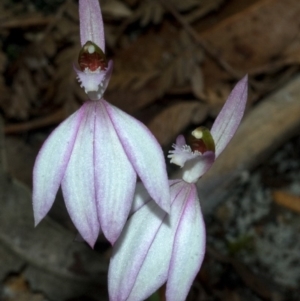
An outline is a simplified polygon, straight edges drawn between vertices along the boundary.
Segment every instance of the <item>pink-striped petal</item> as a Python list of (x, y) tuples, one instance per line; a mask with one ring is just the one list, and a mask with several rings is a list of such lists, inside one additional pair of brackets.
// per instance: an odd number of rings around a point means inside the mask
[(211, 132), (215, 142), (216, 150), (216, 159), (227, 145), (235, 133), (240, 123), (244, 113), (247, 99), (248, 79), (246, 75), (243, 79), (238, 82), (230, 94), (225, 104), (216, 119), (212, 127)]
[(86, 102), (83, 106), (86, 110), (80, 126), (70, 159), (62, 182), (62, 190), (66, 206), (70, 216), (75, 226), (83, 238), (84, 238), (92, 248), (99, 234), (100, 228), (96, 205), (96, 200), (94, 168), (94, 151), (93, 147), (94, 141), (95, 117), (95, 102)]
[(86, 42), (90, 41), (94, 43), (101, 48), (104, 53), (105, 51), (105, 40), (103, 23), (101, 11), (99, 3), (99, 0), (79, 0), (79, 6), (80, 28), (80, 33), (81, 45), (83, 46)]
[(95, 148), (94, 153), (96, 195), (98, 215), (99, 216), (102, 230), (106, 237), (113, 245), (119, 236), (126, 222), (131, 208), (136, 182), (136, 174), (124, 151), (117, 134), (107, 113), (102, 100), (96, 102), (96, 109), (95, 113), (96, 117), (94, 144)]
[(162, 285), (166, 281), (169, 267), (169, 261), (171, 258), (173, 241), (175, 234), (174, 227), (176, 230), (179, 217), (183, 208), (182, 200), (186, 198), (188, 185), (182, 181), (171, 186), (171, 198), (173, 203), (170, 215), (167, 214), (153, 202), (149, 202), (139, 210), (129, 219), (125, 228), (115, 246), (111, 259), (108, 278), (109, 282), (109, 292), (111, 301), (133, 301), (144, 300)]
[(204, 257), (205, 249), (205, 227), (196, 190), (195, 185), (191, 185), (191, 190), (186, 202), (184, 210), (181, 217), (180, 223), (177, 229), (174, 241), (173, 251), (169, 270), (166, 291), (166, 297), (167, 301), (182, 301), (186, 300), (187, 295), (194, 280), (201, 266)]
[(50, 209), (53, 203), (63, 177), (71, 155), (76, 138), (79, 127), (85, 113), (85, 108), (81, 106), (81, 108), (59, 125), (51, 134), (47, 139), (41, 149), (36, 159), (33, 171), (33, 205), (35, 224), (36, 225), (43, 219)]
[(167, 212), (170, 210), (170, 199), (169, 188), (164, 157), (160, 146), (150, 131), (143, 124), (119, 109), (105, 102), (105, 106), (115, 128), (118, 136), (122, 144), (126, 154), (138, 175), (153, 199), (159, 206)]

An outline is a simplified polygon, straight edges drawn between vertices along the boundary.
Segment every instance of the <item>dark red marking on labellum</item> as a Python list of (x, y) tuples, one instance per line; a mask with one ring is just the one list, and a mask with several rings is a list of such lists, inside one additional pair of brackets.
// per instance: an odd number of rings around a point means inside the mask
[(203, 154), (204, 153), (208, 151), (216, 152), (215, 151), (215, 145), (214, 140), (209, 130), (202, 126), (195, 129), (188, 138), (188, 142), (192, 150), (193, 151), (197, 151)]
[(94, 43), (90, 41), (88, 41), (82, 48), (79, 54), (78, 61), (81, 70), (84, 71), (86, 68), (91, 71), (96, 71), (99, 67), (100, 69), (101, 70), (106, 70), (108, 63), (105, 55), (101, 49)]
[(203, 141), (204, 140), (193, 138), (195, 139), (191, 139), (191, 143), (190, 146), (193, 152), (194, 151), (198, 151), (203, 154), (203, 153), (207, 151), (207, 148)]

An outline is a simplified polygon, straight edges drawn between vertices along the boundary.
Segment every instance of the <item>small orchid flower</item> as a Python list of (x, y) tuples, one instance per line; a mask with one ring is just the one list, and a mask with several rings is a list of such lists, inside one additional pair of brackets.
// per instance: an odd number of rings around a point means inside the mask
[(171, 211), (168, 215), (156, 205), (144, 189), (139, 187), (136, 192), (134, 205), (132, 209), (133, 213), (129, 219), (120, 237), (114, 247), (108, 274), (110, 301), (138, 301), (146, 299), (166, 282), (166, 301), (184, 301), (201, 266), (205, 251), (205, 227), (195, 184), (199, 179), (211, 166), (216, 158), (223, 150), (230, 141), (242, 119), (247, 98), (247, 77), (244, 77), (234, 88), (217, 118), (211, 130), (201, 127), (192, 132), (191, 144), (187, 145), (183, 136), (178, 137), (173, 151), (170, 151), (171, 162), (183, 167), (183, 179), (169, 181), (171, 197)]
[(142, 123), (105, 101), (102, 96), (108, 84), (112, 70), (113, 63), (107, 60), (104, 53), (105, 46), (102, 16), (98, 0), (80, 0), (79, 4), (81, 48), (78, 61), (80, 69), (74, 67), (78, 78), (89, 99), (83, 104), (81, 108), (59, 125), (46, 140), (39, 153), (36, 160), (33, 173), (33, 202), (34, 216), (36, 225), (41, 221), (51, 208), (60, 185), (63, 193), (67, 209), (73, 222), (83, 239), (93, 246), (101, 230), (109, 241), (113, 244), (121, 232), (130, 212), (136, 184), (136, 179), (138, 175), (151, 196), (164, 211), (169, 212), (170, 208), (169, 188), (162, 150), (158, 143), (150, 132)]

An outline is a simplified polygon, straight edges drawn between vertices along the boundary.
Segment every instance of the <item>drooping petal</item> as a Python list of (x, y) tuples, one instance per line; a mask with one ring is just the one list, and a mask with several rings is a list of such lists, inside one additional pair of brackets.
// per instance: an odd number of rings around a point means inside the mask
[(121, 232), (128, 217), (131, 208), (136, 182), (136, 174), (126, 154), (108, 115), (102, 100), (96, 102), (96, 109), (95, 113), (96, 117), (94, 143), (95, 148), (94, 151), (95, 177), (97, 208), (102, 230), (106, 238), (114, 245)]
[(196, 190), (195, 185), (191, 185), (191, 190), (186, 202), (184, 210), (182, 214), (180, 223), (177, 228), (170, 265), (166, 290), (166, 297), (167, 301), (185, 301), (193, 281), (197, 274), (201, 266), (204, 257), (205, 249), (205, 227)]
[(79, 127), (85, 113), (85, 108), (82, 106), (79, 110), (69, 117), (56, 128), (47, 139), (41, 149), (36, 159), (33, 171), (33, 205), (35, 224), (36, 225), (43, 219), (50, 209), (55, 199), (56, 194), (59, 188), (71, 155), (76, 138)]
[(95, 102), (86, 102), (83, 106), (86, 111), (80, 125), (77, 136), (69, 162), (62, 183), (62, 190), (66, 206), (70, 216), (75, 226), (83, 238), (93, 247), (94, 244), (99, 234), (100, 228), (96, 205), (95, 179), (94, 172), (94, 151), (93, 147), (94, 141), (95, 115)]
[(215, 153), (210, 151), (209, 151), (202, 154), (200, 154), (192, 159), (186, 162), (183, 168), (183, 177), (182, 175), (183, 180), (189, 183), (196, 183), (202, 175), (204, 175), (210, 167), (211, 167), (215, 160)]
[[(158, 287), (163, 284), (166, 280), (172, 249), (172, 229), (170, 226), (176, 219), (176, 211), (172, 218), (152, 201), (148, 203), (135, 213), (128, 221), (119, 239), (114, 247), (113, 254), (111, 258), (108, 277), (110, 300), (115, 301), (132, 300), (143, 300)], [(173, 201), (181, 196), (183, 188), (186, 185), (183, 181), (176, 184), (175, 189), (171, 190), (171, 198)], [(153, 283), (149, 283), (149, 275), (153, 275)]]
[(246, 104), (247, 98), (248, 81), (248, 77), (246, 75), (243, 79), (238, 82), (230, 94), (225, 104), (216, 119), (212, 127), (211, 132), (212, 136), (213, 136), (216, 148), (216, 159), (227, 145), (235, 133), (240, 123), (243, 116)]
[(133, 301), (144, 300), (147, 298), (162, 286), (167, 281), (171, 257), (170, 251), (172, 253), (177, 228), (181, 220), (181, 217), (183, 213), (186, 201), (190, 193), (191, 185), (183, 182), (176, 184), (171, 187), (171, 198), (173, 201), (170, 214), (166, 216), (162, 225), (159, 229), (149, 249), (146, 257), (137, 276), (135, 284), (127, 300), (128, 301)]
[(99, 0), (79, 0), (79, 7), (80, 27), (80, 31), (81, 45), (83, 46), (86, 42), (90, 41), (94, 43), (101, 48), (104, 53), (105, 51), (105, 40), (103, 23), (101, 11), (99, 3)]
[(118, 136), (122, 144), (126, 154), (138, 175), (148, 191), (150, 195), (157, 204), (167, 212), (170, 210), (170, 201), (169, 188), (166, 170), (165, 162), (162, 150), (160, 146), (150, 131), (140, 122), (117, 108), (105, 102), (105, 106), (115, 128)]

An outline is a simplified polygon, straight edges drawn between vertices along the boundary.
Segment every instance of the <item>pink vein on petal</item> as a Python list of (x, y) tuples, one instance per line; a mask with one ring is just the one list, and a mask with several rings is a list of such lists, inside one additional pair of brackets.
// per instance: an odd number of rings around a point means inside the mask
[[(129, 297), (142, 266), (155, 239), (163, 223), (165, 228), (164, 218), (168, 215), (153, 202), (149, 202), (146, 206), (143, 207), (131, 216), (126, 225), (119, 240), (116, 242), (111, 259), (108, 278), (109, 282), (109, 291), (111, 300), (125, 301), (126, 300), (139, 300), (143, 299), (140, 295), (140, 299), (136, 299), (132, 296)], [(171, 199), (175, 199), (181, 191), (181, 187), (185, 186), (182, 181), (176, 185), (178, 185), (178, 190), (172, 193)], [(134, 263), (128, 260), (129, 256), (135, 258)], [(134, 292), (135, 295), (140, 293)], [(138, 244), (139, 248), (136, 247)]]
[(216, 159), (227, 145), (235, 133), (240, 123), (243, 116), (247, 100), (247, 86), (248, 78), (246, 75), (243, 79), (238, 82), (230, 94), (227, 100), (212, 126), (211, 133), (215, 141), (216, 149)]
[(36, 159), (33, 171), (33, 206), (35, 221), (35, 226), (39, 223), (49, 211), (54, 201), (69, 161), (76, 139), (79, 128), (86, 109), (84, 104), (80, 109), (70, 116), (53, 131), (44, 143)]
[(94, 169), (93, 142), (94, 138), (95, 107), (96, 102), (88, 101), (84, 104), (87, 108), (84, 118), (78, 131), (77, 137), (69, 163), (62, 181), (62, 190), (68, 212), (74, 224), (81, 235), (92, 247), (97, 239), (100, 229), (100, 225), (97, 213), (96, 204), (95, 188)]
[(166, 293), (167, 301), (178, 301), (185, 300), (191, 286), (201, 266), (204, 257), (205, 249), (205, 227), (196, 190), (196, 186), (192, 183), (191, 190), (186, 200), (186, 203), (180, 219), (180, 222), (176, 231), (173, 248), (172, 257), (170, 263)]
[[(144, 300), (150, 296), (154, 292), (164, 283), (166, 282), (169, 268), (169, 261), (171, 260), (172, 246), (175, 234), (174, 228), (175, 230), (177, 227), (183, 206), (182, 200), (186, 198), (186, 195), (189, 190), (189, 185), (182, 181), (177, 184), (173, 185), (171, 191), (171, 198), (172, 202), (170, 215), (166, 214), (159, 228), (147, 250), (147, 254), (142, 263), (134, 286), (128, 298), (128, 301)], [(149, 280), (149, 275), (156, 275), (150, 279)]]
[(150, 195), (153, 199), (161, 208), (167, 212), (170, 210), (170, 197), (168, 181), (165, 162), (162, 150), (154, 136), (146, 126), (126, 113), (111, 105), (106, 102), (104, 102), (108, 113), (116, 130), (118, 136), (122, 144), (126, 154)]
[(104, 105), (102, 100), (98, 100), (96, 108), (95, 137), (94, 142), (95, 163), (94, 161), (97, 204), (97, 208), (102, 230), (107, 239), (114, 245), (121, 232), (127, 220), (132, 204), (136, 181), (136, 174), (125, 152)]
[(101, 48), (104, 53), (105, 51), (105, 40), (103, 22), (101, 11), (99, 3), (99, 0), (79, 0), (79, 7), (80, 27), (80, 31), (81, 45), (83, 46), (87, 41), (91, 41), (97, 45)]

